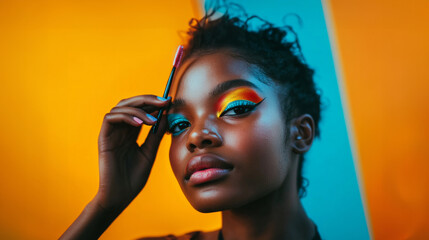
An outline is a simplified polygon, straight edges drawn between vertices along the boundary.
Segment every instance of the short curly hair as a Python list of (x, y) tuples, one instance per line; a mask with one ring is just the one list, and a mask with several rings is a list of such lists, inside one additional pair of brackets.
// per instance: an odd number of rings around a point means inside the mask
[[(209, 54), (224, 49), (229, 50), (233, 56), (259, 67), (263, 74), (271, 79), (280, 88), (279, 95), (287, 126), (292, 118), (305, 114), (310, 114), (315, 122), (315, 135), (319, 136), (320, 132), (318, 125), (320, 118), (321, 104), (320, 95), (317, 90), (313, 79), (314, 71), (305, 62), (297, 36), (291, 26), (276, 27), (271, 23), (257, 16), (249, 16), (244, 12), (240, 15), (233, 16), (226, 11), (221, 17), (212, 20), (218, 8), (206, 12), (205, 16), (200, 19), (191, 19), (187, 33), (189, 38), (184, 50), (183, 62), (189, 57)], [(302, 169), (304, 158), (303, 153), (299, 160), (297, 186), (299, 197), (305, 196), (308, 180), (302, 176)], [(253, 30), (249, 24), (252, 19), (259, 19), (263, 24)], [(286, 39), (292, 34), (293, 40)]]

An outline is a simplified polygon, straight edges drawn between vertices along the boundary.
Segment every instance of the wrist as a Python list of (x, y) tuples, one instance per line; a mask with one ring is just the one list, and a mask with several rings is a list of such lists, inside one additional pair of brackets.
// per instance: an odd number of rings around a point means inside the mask
[(106, 201), (97, 193), (95, 197), (88, 203), (87, 207), (91, 209), (91, 211), (92, 211), (98, 214), (106, 216), (114, 216), (115, 219), (126, 207), (127, 207), (129, 203), (120, 203), (114, 204), (106, 203)]
[(96, 197), (88, 203), (82, 212), (79, 216), (60, 238), (61, 239), (98, 239), (101, 235), (107, 228), (117, 217), (123, 210), (125, 208), (106, 208), (101, 205), (98, 198)]

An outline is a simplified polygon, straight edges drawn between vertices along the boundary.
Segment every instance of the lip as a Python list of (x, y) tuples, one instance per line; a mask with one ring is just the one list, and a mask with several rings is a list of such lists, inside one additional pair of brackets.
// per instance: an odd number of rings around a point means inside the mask
[(191, 185), (198, 185), (206, 183), (220, 179), (226, 176), (233, 168), (233, 166), (220, 157), (216, 155), (212, 154), (204, 154), (198, 155), (193, 157), (188, 163), (186, 169), (185, 180)]

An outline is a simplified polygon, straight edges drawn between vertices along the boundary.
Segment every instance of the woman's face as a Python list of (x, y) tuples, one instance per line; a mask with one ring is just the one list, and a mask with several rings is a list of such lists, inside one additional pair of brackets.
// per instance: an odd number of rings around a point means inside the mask
[(169, 129), (172, 133), (172, 142), (170, 150), (170, 160), (173, 171), (186, 197), (194, 208), (202, 212), (209, 212), (237, 208), (245, 205), (263, 197), (280, 187), (288, 174), (291, 150), (285, 141), (285, 123), (278, 98), (274, 87), (261, 82), (254, 73), (255, 67), (223, 53), (215, 53), (187, 60), (178, 74), (179, 83), (172, 106), (168, 113)]

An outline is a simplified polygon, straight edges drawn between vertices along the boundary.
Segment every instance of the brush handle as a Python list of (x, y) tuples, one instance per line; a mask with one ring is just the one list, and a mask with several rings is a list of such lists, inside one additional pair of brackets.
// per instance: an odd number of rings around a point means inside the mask
[[(176, 67), (173, 67), (168, 80), (163, 96), (163, 98), (167, 98), (168, 96), (169, 91), (171, 86), (172, 80), (173, 77), (176, 69)], [(157, 121), (153, 127), (152, 126), (152, 130), (151, 128), (152, 133), (156, 133), (160, 122), (161, 120), (162, 115), (165, 108), (161, 108), (157, 116)]]

